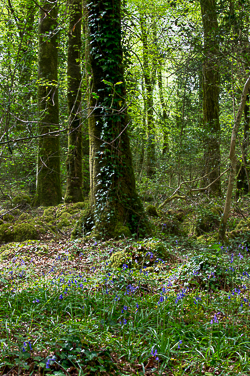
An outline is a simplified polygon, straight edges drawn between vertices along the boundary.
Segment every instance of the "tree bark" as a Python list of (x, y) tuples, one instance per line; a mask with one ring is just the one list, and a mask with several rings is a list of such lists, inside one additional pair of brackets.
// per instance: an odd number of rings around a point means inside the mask
[[(54, 131), (59, 130), (58, 86), (57, 71), (57, 40), (58, 36), (57, 23), (57, 3), (45, 0), (41, 3), (39, 26), (38, 30), (39, 36), (38, 73), (38, 99), (39, 121), (38, 128), (39, 134), (45, 134)], [(39, 145), (37, 167), (37, 185), (35, 205), (41, 205), (48, 206), (60, 204), (62, 197), (60, 179), (60, 159), (59, 136), (53, 134), (53, 136), (47, 135), (39, 139)]]
[(67, 94), (69, 116), (68, 137), (68, 154), (66, 163), (67, 167), (67, 178), (65, 198), (65, 202), (76, 202), (83, 201), (82, 153), (82, 127), (81, 98), (81, 31), (82, 9), (82, 0), (69, 0), (69, 24), (68, 47), (67, 70), (68, 83)]
[(232, 193), (235, 180), (236, 168), (237, 163), (237, 159), (235, 151), (236, 142), (238, 129), (241, 121), (241, 117), (245, 107), (247, 95), (250, 87), (250, 76), (246, 82), (242, 93), (241, 102), (238, 111), (234, 126), (232, 131), (229, 157), (231, 161), (231, 168), (230, 172), (227, 192), (224, 210), (219, 231), (219, 238), (223, 241), (225, 237), (226, 227), (227, 221), (230, 213)]
[(147, 159), (146, 168), (147, 176), (150, 177), (154, 176), (155, 170), (156, 159), (155, 150), (155, 136), (154, 123), (153, 110), (154, 112), (153, 103), (153, 96), (154, 84), (155, 68), (154, 66), (151, 73), (149, 65), (149, 50), (145, 16), (142, 15), (140, 19), (143, 50), (143, 73), (145, 85), (146, 93), (146, 102), (147, 124), (147, 132), (148, 136), (147, 143), (147, 156), (146, 154)]
[(142, 234), (145, 229), (145, 216), (142, 205), (136, 193), (134, 174), (132, 164), (132, 158), (127, 130), (127, 120), (125, 96), (126, 96), (123, 72), (121, 38), (120, 0), (115, 2), (108, 0), (104, 2), (100, 0), (88, 1), (88, 14), (90, 41), (90, 57), (92, 72), (92, 94), (90, 100), (91, 105), (89, 111), (90, 120), (89, 125), (90, 151), (90, 211), (83, 221), (84, 232), (94, 230), (94, 236), (107, 238), (111, 237), (128, 236), (132, 233)]
[(162, 109), (161, 119), (163, 132), (163, 149), (162, 151), (163, 155), (168, 155), (169, 151), (169, 138), (168, 131), (166, 128), (166, 124), (168, 117), (167, 109), (167, 105), (164, 99), (163, 91), (162, 74), (162, 65), (159, 66), (158, 75), (158, 82), (160, 101)]
[(221, 180), (216, 178), (220, 175), (220, 134), (219, 111), (219, 63), (218, 58), (219, 44), (218, 37), (219, 33), (216, 10), (216, 0), (200, 0), (204, 34), (204, 50), (205, 58), (203, 64), (203, 123), (205, 134), (204, 143), (205, 173), (209, 173), (208, 178), (208, 183), (215, 181), (215, 183), (210, 186), (210, 193), (217, 195), (221, 195)]

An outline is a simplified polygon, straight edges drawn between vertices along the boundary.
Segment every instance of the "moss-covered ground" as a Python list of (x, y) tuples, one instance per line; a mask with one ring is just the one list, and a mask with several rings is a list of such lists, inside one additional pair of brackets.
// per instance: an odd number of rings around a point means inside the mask
[(127, 238), (105, 241), (90, 238), (70, 240), (70, 234), (85, 204), (61, 205), (55, 207), (32, 209), (28, 206), (18, 212), (11, 212), (2, 216), (0, 227), (4, 228), (28, 223), (36, 229), (38, 236), (32, 240), (2, 240), (0, 256), (0, 371), (2, 375), (143, 375), (242, 375), (250, 375), (250, 295), (250, 273), (248, 204), (234, 207), (229, 224), (227, 243), (223, 245), (218, 243), (216, 239), (221, 203), (201, 202), (195, 205), (173, 203), (160, 212), (150, 218), (154, 234), (144, 239)]

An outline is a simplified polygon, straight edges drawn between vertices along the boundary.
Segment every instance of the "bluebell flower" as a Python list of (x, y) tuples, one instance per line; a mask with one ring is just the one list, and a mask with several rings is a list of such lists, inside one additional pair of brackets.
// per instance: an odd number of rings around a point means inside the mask
[(180, 345), (182, 344), (182, 340), (180, 340), (178, 344), (178, 349), (180, 349)]
[(25, 352), (26, 350), (26, 346), (27, 346), (26, 342), (23, 343), (22, 351)]

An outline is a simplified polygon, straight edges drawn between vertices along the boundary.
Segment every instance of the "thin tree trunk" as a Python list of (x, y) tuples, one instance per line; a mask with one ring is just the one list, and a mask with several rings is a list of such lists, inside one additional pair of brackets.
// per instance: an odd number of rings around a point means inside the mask
[(226, 226), (229, 215), (231, 206), (231, 201), (233, 188), (235, 181), (236, 167), (237, 163), (237, 159), (235, 151), (237, 135), (242, 115), (244, 109), (249, 88), (250, 88), (250, 76), (246, 82), (242, 94), (241, 101), (236, 118), (231, 137), (230, 152), (229, 157), (231, 161), (231, 168), (230, 172), (227, 192), (224, 210), (219, 231), (219, 236), (222, 241), (225, 239)]
[(66, 187), (65, 202), (76, 202), (83, 201), (83, 196), (82, 187), (83, 183), (82, 174), (82, 124), (81, 101), (81, 31), (82, 9), (82, 0), (69, 0), (69, 24), (68, 47), (68, 55), (67, 68), (68, 84), (67, 93), (69, 117), (68, 136), (68, 153), (66, 165), (67, 165), (67, 182)]
[[(58, 30), (57, 29), (57, 2), (45, 0), (41, 4), (39, 26), (38, 30), (39, 36), (38, 73), (39, 86), (38, 87), (38, 99), (39, 121), (38, 129), (40, 134), (46, 134), (53, 131), (59, 130), (58, 86), (57, 69), (58, 56), (57, 49)], [(62, 198), (60, 179), (60, 159), (59, 136), (54, 136), (47, 135), (39, 139), (39, 145), (37, 167), (37, 187), (35, 204), (47, 206), (56, 205), (60, 203)]]
[(158, 84), (159, 90), (160, 100), (162, 111), (161, 119), (163, 132), (163, 149), (162, 151), (163, 155), (167, 155), (169, 152), (169, 142), (168, 131), (166, 128), (166, 123), (168, 118), (167, 109), (167, 105), (165, 102), (163, 93), (162, 74), (162, 66), (160, 65), (158, 72)]
[(219, 33), (218, 26), (216, 8), (216, 0), (200, 0), (204, 34), (204, 50), (205, 58), (203, 64), (203, 121), (205, 133), (204, 146), (204, 153), (206, 174), (209, 173), (208, 178), (209, 183), (215, 181), (215, 183), (211, 185), (210, 190), (211, 194), (220, 195), (221, 193), (221, 180), (216, 178), (220, 175), (220, 134), (219, 111), (219, 63), (218, 58), (219, 44), (218, 37)]
[(147, 144), (147, 159), (146, 168), (147, 176), (150, 177), (154, 176), (155, 170), (156, 157), (155, 152), (155, 131), (154, 127), (153, 106), (153, 94), (154, 84), (153, 84), (155, 72), (155, 67), (153, 68), (153, 72), (150, 72), (149, 61), (149, 51), (147, 34), (146, 25), (146, 21), (144, 16), (142, 16), (140, 21), (141, 25), (141, 30), (143, 49), (143, 72), (145, 84), (146, 94), (146, 101), (147, 123), (147, 131), (148, 135)]

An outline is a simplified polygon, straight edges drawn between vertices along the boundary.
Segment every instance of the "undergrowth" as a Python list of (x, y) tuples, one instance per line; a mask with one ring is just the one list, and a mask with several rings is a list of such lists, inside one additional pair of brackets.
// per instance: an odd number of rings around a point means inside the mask
[(116, 242), (62, 242), (43, 245), (36, 241), (13, 245), (1, 253), (0, 296), (0, 374), (55, 375), (133, 375), (249, 375), (250, 362), (249, 317), (249, 277), (250, 273), (249, 252), (246, 245), (235, 243), (228, 248), (216, 244), (205, 246), (170, 237), (163, 245), (175, 254), (179, 254), (178, 263), (173, 264), (155, 257), (156, 266), (153, 271), (132, 269), (126, 264), (117, 269), (110, 268), (109, 261), (112, 254), (125, 248), (139, 246), (133, 239)]

